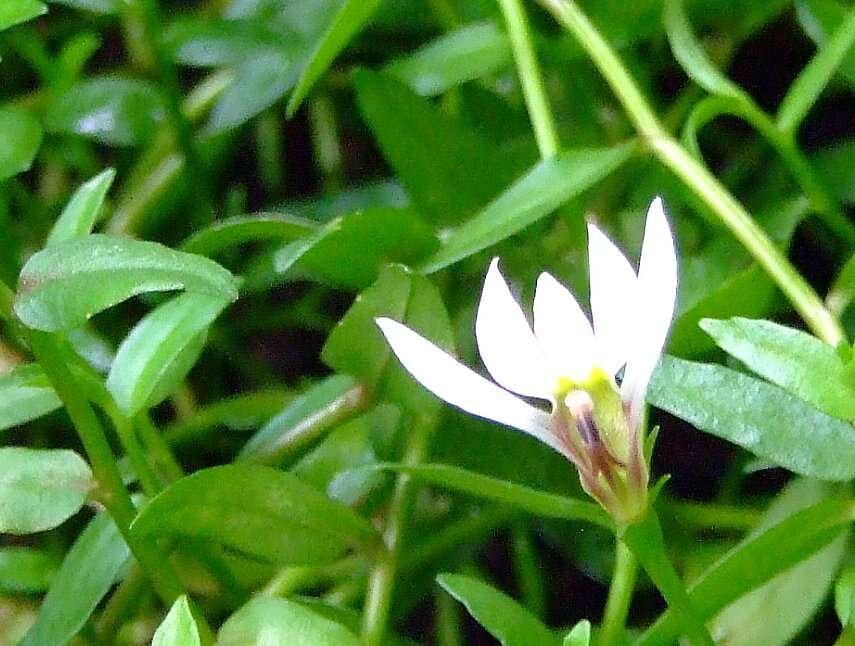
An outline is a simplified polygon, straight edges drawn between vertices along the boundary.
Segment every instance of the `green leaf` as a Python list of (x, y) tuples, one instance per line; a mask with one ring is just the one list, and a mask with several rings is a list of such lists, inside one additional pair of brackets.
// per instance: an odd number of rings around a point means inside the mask
[(132, 532), (143, 539), (164, 536), (180, 536), (211, 540), (244, 554), (271, 562), (306, 565), (330, 562), (344, 553), (348, 549), (373, 538), (374, 532), (370, 525), (347, 507), (334, 502), (292, 474), (261, 466), (245, 464), (220, 466), (199, 471), (174, 483), (150, 502), (140, 513), (132, 526)]
[[(819, 46), (824, 46), (830, 37), (843, 22), (847, 11), (847, 6), (836, 0), (797, 0), (795, 4), (796, 16), (801, 26), (811, 39)], [(848, 81), (850, 85), (855, 86), (855, 58), (848, 56), (840, 63), (839, 71)]]
[(107, 512), (101, 512), (92, 519), (78, 537), (66, 555), (43, 601), (36, 621), (27, 634), (21, 646), (42, 646), (46, 644), (66, 644), (79, 632), (101, 600), (111, 588), (120, 572), (130, 558), (130, 551), (113, 521)]
[(718, 346), (741, 361), (757, 374), (806, 400), (825, 413), (846, 420), (855, 419), (855, 390), (847, 382), (845, 376), (845, 366), (835, 349), (807, 333), (767, 321), (737, 318), (726, 320), (703, 319), (700, 324), (703, 330), (712, 336)]
[(855, 8), (850, 8), (843, 17), (842, 21), (825, 44), (821, 46), (816, 54), (802, 70), (790, 87), (781, 103), (776, 119), (777, 127), (784, 132), (791, 133), (795, 132), (839, 67), (846, 59), (855, 43)]
[(34, 449), (15, 447), (2, 447), (0, 451), (0, 526), (0, 532), (15, 534), (29, 534), (54, 528), (79, 511), (94, 485), (90, 468), (78, 454), (69, 450)]
[(591, 634), (591, 623), (587, 620), (580, 620), (564, 638), (562, 646), (589, 646)]
[(316, 613), (300, 604), (286, 599), (268, 596), (258, 596), (250, 601), (231, 616), (220, 629), (216, 646), (246, 646), (250, 644), (286, 644), (296, 646), (359, 646), (360, 642), (354, 635), (341, 625)]
[[(564, 496), (553, 494), (453, 466), (438, 464), (422, 464), (413, 466), (394, 464), (381, 464), (374, 467), (378, 469), (388, 469), (409, 474), (416, 479), (466, 494), (505, 504), (510, 504), (534, 515), (538, 516), (568, 520), (583, 520), (607, 528), (614, 528), (610, 519), (598, 505)], [(573, 476), (571, 468), (568, 464), (568, 478)]]
[(377, 140), (385, 157), (403, 184), (417, 212), (433, 224), (448, 224), (458, 222), (484, 205), (518, 175), (521, 169), (519, 161), (488, 139), (472, 131), (444, 114), (428, 100), (418, 96), (404, 84), (386, 74), (360, 70), (354, 77), (360, 111)]
[(119, 4), (120, 0), (49, 0), (53, 3), (60, 4), (82, 10), (91, 12), (96, 14), (107, 15), (118, 13), (120, 8)]
[(692, 30), (682, 0), (666, 0), (664, 12), (664, 22), (668, 40), (675, 57), (686, 74), (699, 85), (714, 95), (734, 97), (741, 100), (746, 98), (744, 91), (733, 83), (712, 64)]
[(297, 63), (298, 53), (277, 50), (264, 52), (242, 61), (234, 70), (234, 78), (221, 95), (211, 112), (207, 127), (208, 133), (218, 133), (233, 129), (248, 121), (277, 102), (295, 83), (299, 70)]
[(56, 555), (35, 549), (26, 547), (7, 547), (0, 550), (0, 591), (8, 593), (24, 593), (29, 594), (40, 593), (48, 589), (51, 581), (55, 575), (59, 564)]
[(844, 570), (838, 579), (835, 585), (835, 610), (840, 621), (843, 627), (852, 626), (855, 619), (855, 586), (855, 566), (851, 565)]
[(142, 410), (157, 405), (178, 387), (195, 363), (204, 344), (209, 326), (229, 303), (225, 298), (203, 294), (185, 293), (174, 297), (151, 311), (135, 326), (120, 345), (106, 381), (106, 386), (124, 413), (130, 417)]
[(544, 624), (519, 603), (491, 586), (474, 578), (458, 574), (443, 573), (437, 576), (437, 582), (457, 600), (464, 604), (471, 615), (504, 646), (520, 646), (551, 645), (558, 646), (559, 641)]
[(115, 169), (107, 169), (80, 186), (72, 196), (51, 230), (45, 246), (50, 246), (90, 234), (96, 222), (105, 197), (115, 177)]
[(237, 298), (236, 280), (227, 270), (209, 259), (173, 250), (157, 243), (95, 234), (54, 245), (35, 254), (28, 260), (19, 277), (19, 288), (14, 307), (15, 313), (25, 325), (39, 330), (52, 331), (79, 327), (92, 316), (133, 296), (147, 292), (183, 289), (232, 301)]
[(216, 221), (208, 227), (192, 234), (180, 247), (182, 251), (208, 256), (214, 256), (225, 249), (248, 242), (272, 240), (289, 241), (308, 235), (317, 228), (317, 224), (307, 219), (287, 214), (266, 213), (256, 215), (231, 217)]
[(15, 25), (25, 22), (47, 13), (47, 8), (45, 4), (36, 0), (5, 0), (0, 6), (0, 31), (4, 30)]
[[(848, 536), (848, 531), (823, 549), (743, 597), (723, 610), (713, 621), (715, 634), (732, 646), (772, 646), (789, 644), (799, 631), (811, 620), (830, 589), (844, 553)], [(770, 507), (757, 531), (762, 531), (796, 512), (820, 501), (829, 495), (829, 488), (815, 481), (797, 479), (786, 488)], [(757, 621), (757, 617), (775, 617), (774, 621)]]
[(26, 111), (18, 108), (0, 108), (0, 131), (4, 140), (3, 145), (0, 149), (0, 180), (14, 176), (29, 169), (40, 147), (43, 136), (42, 128), (39, 122), (33, 115)]
[(350, 415), (362, 398), (361, 390), (357, 389), (357, 384), (350, 376), (334, 375), (311, 387), (265, 424), (243, 447), (238, 455), (237, 459), (242, 461), (275, 463), (281, 460), (285, 455), (296, 451), (318, 434), (340, 422), (344, 416)]
[(62, 404), (47, 378), (37, 364), (18, 365), (8, 373), (0, 377), (0, 430), (4, 430), (27, 422), (47, 414), (59, 408)]
[(399, 265), (384, 267), (375, 283), (361, 294), (333, 330), (323, 348), (321, 357), (324, 362), (338, 372), (356, 377), (363, 385), (380, 398), (395, 402), (413, 411), (422, 411), (438, 405), (438, 400), (416, 383), (397, 360), (393, 360), (390, 348), (375, 322), (376, 318), (386, 316), (402, 322), (447, 350), (452, 348), (454, 339), (447, 312), (437, 289), (426, 278), (411, 273)]
[(166, 113), (164, 105), (156, 87), (148, 82), (116, 76), (104, 76), (80, 81), (57, 98), (48, 109), (45, 120), (46, 128), (51, 131), (78, 134), (112, 146), (133, 146), (149, 141), (164, 118)]
[(186, 595), (182, 595), (175, 601), (167, 615), (154, 634), (151, 646), (201, 646), (201, 638), (190, 608), (188, 600)]
[(283, 36), (268, 28), (259, 21), (233, 20), (214, 20), (193, 17), (177, 20), (169, 25), (164, 31), (162, 39), (164, 45), (178, 63), (189, 66), (210, 67), (239, 64), (243, 61), (273, 51), (288, 51), (287, 46), (283, 47)]
[[(811, 161), (821, 175), (824, 182), (839, 201), (851, 204), (855, 202), (855, 139), (850, 138), (831, 146), (825, 147), (813, 155)], [(853, 87), (855, 87), (855, 72), (853, 72)]]
[(416, 263), (436, 250), (438, 242), (434, 233), (412, 210), (378, 207), (355, 212), (329, 222), (315, 233), (289, 244), (277, 253), (274, 260), (276, 271), (286, 271), (295, 264), (309, 275), (339, 287), (351, 289), (362, 289), (374, 282), (382, 265), (389, 262)]
[(648, 400), (651, 404), (687, 421), (701, 430), (739, 445), (761, 458), (800, 474), (823, 480), (849, 480), (855, 477), (855, 435), (850, 424), (824, 414), (779, 387), (718, 365), (696, 363), (666, 356), (655, 373), (648, 392)]
[[(730, 603), (826, 546), (841, 534), (852, 521), (852, 500), (838, 497), (829, 499), (800, 511), (758, 533), (751, 535), (727, 553), (697, 579), (690, 589), (690, 596), (695, 608), (703, 619), (708, 619)], [(680, 625), (677, 616), (668, 609), (636, 642), (636, 646), (649, 646), (675, 642), (680, 634)]]
[(630, 144), (611, 148), (566, 150), (549, 159), (540, 162), (476, 215), (446, 236), (442, 247), (418, 269), (425, 273), (431, 273), (442, 269), (515, 234), (540, 219), (607, 176), (628, 159), (634, 149)]
[(512, 53), (507, 35), (492, 22), (481, 22), (463, 26), (444, 34), (406, 57), (393, 61), (384, 68), (385, 72), (406, 83), (418, 94), (425, 96), (438, 95), (457, 85), (501, 71), (512, 63)]
[(327, 28), (311, 53), (287, 105), (286, 114), (290, 119), (314, 85), (327, 70), (338, 55), (347, 45), (365, 26), (383, 0), (344, 0), (331, 20)]

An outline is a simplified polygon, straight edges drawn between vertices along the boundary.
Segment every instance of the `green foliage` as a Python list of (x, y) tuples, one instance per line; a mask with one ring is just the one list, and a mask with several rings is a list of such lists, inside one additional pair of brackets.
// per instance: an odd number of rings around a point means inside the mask
[(30, 113), (14, 108), (1, 108), (0, 113), (0, 128), (5, 134), (5, 141), (0, 153), (0, 180), (13, 176), (29, 169), (37, 153), (42, 141), (43, 133), (40, 123)]
[(46, 377), (39, 366), (35, 364), (18, 366), (0, 378), (0, 429), (8, 429), (38, 418), (60, 407), (61, 403)]
[(201, 646), (202, 642), (186, 596), (182, 595), (174, 604), (155, 633), (152, 642), (152, 646)]

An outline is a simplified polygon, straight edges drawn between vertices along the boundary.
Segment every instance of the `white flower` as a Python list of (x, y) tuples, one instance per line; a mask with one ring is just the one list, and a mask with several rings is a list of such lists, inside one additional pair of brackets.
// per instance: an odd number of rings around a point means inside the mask
[[(527, 432), (575, 462), (582, 473), (597, 479), (609, 461), (622, 466), (640, 458), (638, 428), (646, 388), (661, 354), (673, 316), (677, 284), (677, 263), (673, 238), (659, 197), (649, 207), (638, 273), (619, 250), (593, 223), (588, 225), (592, 324), (571, 293), (548, 273), (540, 274), (533, 303), (533, 331), (499, 271), (497, 258), (492, 261), (485, 280), (475, 326), (478, 349), (486, 367), (496, 383), (488, 381), (404, 325), (384, 317), (376, 320), (398, 359), (419, 382), (438, 397), (462, 410)], [(552, 404), (550, 413), (536, 407), (516, 395), (547, 400)], [(601, 433), (608, 452), (591, 457), (593, 443), (599, 443)], [(618, 400), (615, 377), (623, 369)], [(646, 491), (646, 466), (641, 477)]]

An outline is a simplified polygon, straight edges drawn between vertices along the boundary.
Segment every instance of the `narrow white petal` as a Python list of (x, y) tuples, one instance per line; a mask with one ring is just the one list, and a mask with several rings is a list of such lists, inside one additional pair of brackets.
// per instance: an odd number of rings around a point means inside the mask
[(538, 409), (482, 377), (418, 334), (396, 321), (386, 318), (379, 318), (375, 321), (381, 329), (396, 356), (413, 377), (439, 398), (469, 413), (516, 428), (532, 435), (562, 454), (566, 454), (549, 430), (550, 424), (550, 415)]
[(565, 376), (577, 381), (586, 379), (594, 365), (594, 336), (591, 324), (571, 292), (548, 273), (542, 273), (538, 279), (533, 308), (535, 336), (543, 349), (546, 357), (559, 376)]
[(591, 308), (597, 348), (597, 357), (603, 368), (612, 374), (616, 373), (628, 360), (633, 344), (633, 313), (637, 308), (637, 275), (623, 253), (594, 224), (588, 224), (590, 291)]
[(657, 197), (650, 205), (647, 218), (639, 268), (639, 292), (641, 303), (636, 320), (637, 330), (635, 347), (627, 366), (622, 387), (622, 395), (637, 415), (637, 410), (641, 406), (648, 383), (663, 350), (674, 312), (677, 292), (678, 270), (674, 239), (665, 214), (662, 200)]
[(485, 365), (495, 381), (508, 390), (524, 395), (548, 399), (552, 389), (549, 372), (536, 339), (519, 305), (514, 299), (498, 268), (498, 259), (493, 259), (486, 276), (476, 318), (476, 337), (479, 351)]

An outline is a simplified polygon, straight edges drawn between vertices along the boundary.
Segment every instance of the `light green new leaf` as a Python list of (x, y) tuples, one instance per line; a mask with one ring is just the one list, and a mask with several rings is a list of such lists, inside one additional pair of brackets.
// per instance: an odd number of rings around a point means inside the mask
[(40, 593), (46, 591), (57, 570), (59, 564), (57, 556), (48, 552), (26, 547), (10, 547), (0, 549), (0, 591), (8, 593)]
[(130, 557), (129, 549), (108, 512), (101, 512), (90, 521), (67, 553), (58, 572), (54, 577), (49, 590), (43, 601), (36, 621), (27, 634), (21, 646), (42, 646), (48, 644), (67, 644), (85, 624), (94, 610), (113, 585), (117, 576)]
[(175, 601), (167, 615), (154, 634), (151, 646), (201, 646), (201, 640), (198, 628), (192, 614), (186, 595), (182, 595)]
[(227, 620), (218, 633), (217, 646), (246, 646), (250, 644), (280, 644), (292, 646), (359, 646), (359, 640), (343, 626), (294, 601), (270, 596), (258, 596), (239, 609)]
[(850, 424), (821, 412), (779, 387), (719, 365), (697, 363), (665, 356), (651, 382), (648, 392), (648, 401), (704, 431), (743, 447), (757, 456), (797, 473), (822, 480), (843, 481), (855, 478), (855, 435)]
[(523, 606), (502, 592), (483, 582), (471, 577), (457, 574), (444, 573), (437, 576), (437, 582), (456, 599), (465, 605), (471, 615), (504, 646), (559, 646), (559, 640), (543, 623)]
[(380, 469), (388, 469), (405, 473), (418, 480), (466, 494), (505, 504), (509, 504), (538, 516), (568, 520), (584, 520), (610, 529), (614, 525), (603, 510), (596, 504), (539, 490), (457, 467), (440, 464), (423, 464), (412, 466), (393, 464), (381, 464), (374, 467)]
[(15, 25), (28, 21), (47, 12), (47, 8), (45, 4), (36, 0), (4, 0), (0, 5), (0, 31), (4, 30)]
[(443, 246), (418, 269), (425, 273), (434, 273), (517, 233), (553, 211), (566, 202), (606, 177), (628, 159), (634, 149), (630, 144), (611, 148), (566, 150), (549, 159), (540, 162), (476, 215), (452, 231), (445, 239)]
[(244, 554), (268, 561), (284, 564), (309, 565), (329, 562), (340, 556), (348, 549), (370, 540), (376, 535), (372, 527), (349, 508), (331, 500), (290, 473), (257, 465), (242, 464), (220, 466), (199, 471), (174, 483), (151, 501), (138, 515), (132, 526), (132, 532), (141, 537), (180, 536), (211, 540)]
[(105, 384), (126, 416), (133, 416), (141, 410), (157, 405), (181, 383), (197, 360), (206, 339), (208, 327), (230, 302), (225, 298), (203, 294), (185, 293), (175, 297), (151, 311), (135, 326), (120, 345)]
[(310, 55), (287, 105), (286, 113), (288, 118), (292, 117), (313, 86), (327, 70), (337, 56), (364, 27), (383, 0), (345, 0), (332, 18), (328, 28), (323, 34)]
[[(847, 5), (837, 0), (796, 0), (795, 5), (795, 11), (796, 17), (802, 28), (818, 47), (826, 44), (831, 36), (843, 22), (847, 12)], [(841, 63), (838, 69), (841, 75), (845, 77), (851, 86), (855, 87), (855, 57), (847, 56)]]
[(25, 534), (43, 531), (54, 528), (76, 513), (85, 503), (88, 493), (94, 485), (90, 468), (78, 454), (69, 450), (56, 450), (3, 447), (0, 451), (0, 532), (15, 534)]
[(591, 623), (587, 620), (580, 620), (564, 638), (562, 646), (589, 646), (591, 635)]
[(0, 377), (0, 430), (10, 428), (38, 418), (59, 408), (62, 404), (40, 367), (36, 364), (17, 365), (12, 371)]
[(463, 26), (448, 32), (409, 55), (387, 65), (383, 71), (406, 83), (417, 93), (424, 96), (438, 95), (457, 85), (501, 71), (512, 63), (512, 53), (507, 35), (492, 22), (482, 22)]
[(699, 85), (712, 94), (732, 97), (738, 99), (745, 99), (745, 92), (731, 81), (712, 64), (694, 33), (687, 17), (683, 0), (666, 0), (664, 11), (664, 21), (666, 32), (673, 54), (686, 74)]
[(223, 267), (206, 258), (174, 250), (157, 243), (95, 234), (53, 245), (33, 255), (24, 266), (19, 277), (19, 288), (14, 307), (15, 313), (25, 325), (39, 330), (52, 331), (79, 327), (95, 314), (141, 293), (182, 289), (231, 301), (237, 298), (236, 278)]
[(40, 147), (43, 136), (43, 131), (39, 122), (33, 115), (26, 111), (18, 108), (0, 108), (0, 135), (3, 139), (3, 143), (0, 147), (0, 181), (29, 169)]
[(855, 419), (855, 390), (847, 382), (845, 376), (845, 366), (835, 349), (807, 333), (768, 321), (739, 318), (734, 318), (727, 320), (704, 319), (700, 323), (701, 328), (712, 336), (718, 346), (741, 361), (756, 373), (807, 401), (827, 414), (846, 420)]
[(843, 626), (852, 626), (855, 619), (855, 566), (849, 565), (839, 577), (835, 585), (835, 610), (840, 621)]
[(72, 196), (51, 230), (45, 246), (51, 246), (69, 240), (90, 234), (96, 222), (105, 197), (115, 177), (115, 170), (110, 168), (103, 171), (79, 187)]

